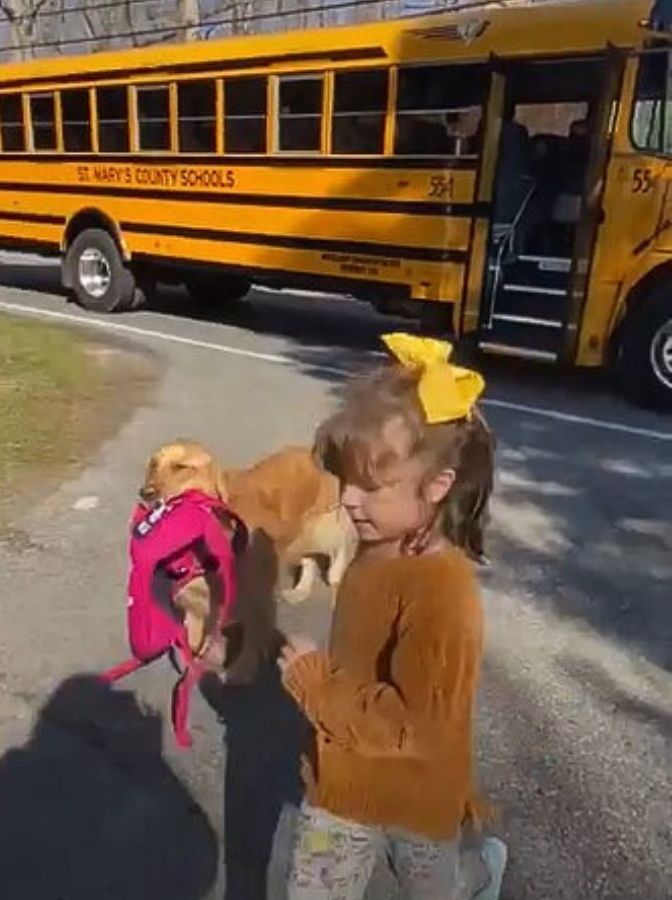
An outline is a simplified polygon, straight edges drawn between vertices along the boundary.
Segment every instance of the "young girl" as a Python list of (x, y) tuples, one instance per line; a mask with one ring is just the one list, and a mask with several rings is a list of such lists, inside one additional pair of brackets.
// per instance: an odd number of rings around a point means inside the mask
[(480, 555), (482, 522), (493, 479), (493, 440), (475, 405), (485, 385), (479, 374), (449, 365), (450, 344), (406, 335), (389, 335), (384, 340), (397, 362), (352, 386), (340, 410), (318, 429), (316, 455), (341, 481), (343, 501), (359, 534), (360, 548), (339, 589), (328, 653), (319, 652), (307, 639), (292, 638), (283, 652), (284, 685), (314, 726), (314, 747), (304, 763), (307, 797), (300, 814), (289, 878), (289, 900), (358, 900), (363, 897), (378, 854), (386, 853), (406, 900), (497, 900), (506, 859), (505, 845), (491, 838), (469, 852), (462, 849), (462, 828), (478, 818), (472, 778), (472, 714), (482, 653), (482, 614), (477, 586), (466, 554)]

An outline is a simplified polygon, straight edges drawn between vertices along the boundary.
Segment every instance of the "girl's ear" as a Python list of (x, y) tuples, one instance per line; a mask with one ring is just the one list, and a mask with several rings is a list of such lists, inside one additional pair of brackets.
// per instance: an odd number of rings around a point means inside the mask
[(454, 469), (447, 468), (443, 470), (426, 482), (424, 491), (426, 500), (434, 505), (441, 503), (449, 493), (455, 483), (456, 473)]

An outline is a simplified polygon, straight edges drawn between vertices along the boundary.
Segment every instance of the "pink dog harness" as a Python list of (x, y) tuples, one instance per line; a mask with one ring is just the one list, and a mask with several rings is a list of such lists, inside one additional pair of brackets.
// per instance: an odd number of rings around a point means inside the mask
[[(177, 744), (187, 748), (192, 742), (188, 727), (190, 693), (205, 672), (203, 664), (189, 648), (183, 614), (175, 602), (175, 596), (193, 579), (203, 576), (215, 580), (218, 588), (214, 593), (219, 599), (216, 622), (217, 635), (230, 620), (236, 592), (235, 556), (244, 549), (248, 537), (245, 525), (221, 501), (199, 491), (188, 491), (150, 510), (142, 505), (136, 506), (131, 522), (127, 620), (128, 635), (132, 658), (101, 675), (104, 682), (113, 683), (167, 653), (180, 659), (182, 671), (173, 691), (172, 704), (172, 724)], [(230, 523), (234, 529), (233, 539), (229, 541), (223, 522)]]

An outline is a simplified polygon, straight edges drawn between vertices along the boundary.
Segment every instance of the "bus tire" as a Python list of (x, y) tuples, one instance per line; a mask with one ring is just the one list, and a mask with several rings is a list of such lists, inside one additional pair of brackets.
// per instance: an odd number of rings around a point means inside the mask
[(85, 309), (97, 312), (111, 313), (133, 308), (139, 298), (134, 276), (125, 265), (117, 244), (107, 231), (95, 227), (83, 231), (75, 237), (66, 252), (64, 263), (65, 274), (64, 281), (69, 287), (74, 300)]
[(639, 405), (660, 410), (672, 411), (672, 288), (662, 283), (646, 297), (639, 298), (635, 308), (627, 315), (620, 328), (615, 357), (615, 368), (621, 391), (630, 399)]
[(252, 287), (250, 281), (241, 276), (214, 274), (209, 272), (197, 273), (190, 273), (185, 279), (185, 284), (192, 298), (200, 305), (211, 309), (241, 300), (246, 297)]

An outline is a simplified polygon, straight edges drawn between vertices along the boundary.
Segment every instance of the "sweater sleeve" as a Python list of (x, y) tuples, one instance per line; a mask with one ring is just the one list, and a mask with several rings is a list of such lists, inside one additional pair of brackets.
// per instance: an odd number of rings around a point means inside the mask
[[(450, 578), (422, 577), (416, 581), (412, 597), (404, 604), (391, 637), (391, 652), (381, 680), (370, 683), (361, 683), (344, 670), (331, 666), (326, 655), (316, 652), (299, 657), (285, 673), (285, 685), (318, 732), (339, 746), (374, 755), (392, 753), (407, 756), (424, 755), (428, 742), (436, 742), (444, 729), (449, 729), (453, 718), (474, 700), (480, 663), (482, 638), (480, 605), (474, 580), (465, 561), (456, 574), (453, 568)], [(430, 569), (428, 576), (437, 575)]]

